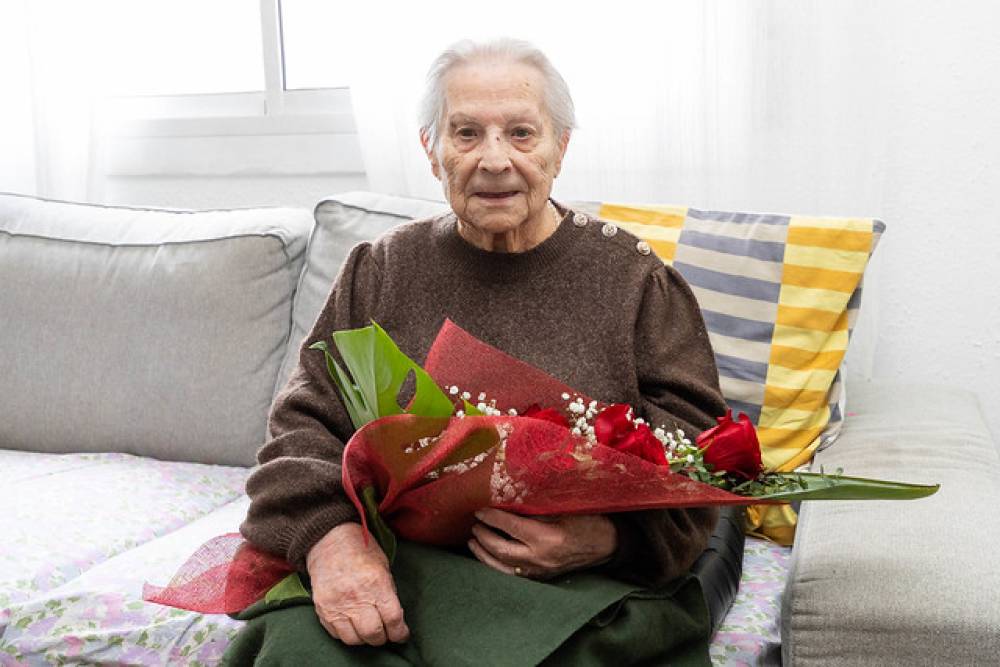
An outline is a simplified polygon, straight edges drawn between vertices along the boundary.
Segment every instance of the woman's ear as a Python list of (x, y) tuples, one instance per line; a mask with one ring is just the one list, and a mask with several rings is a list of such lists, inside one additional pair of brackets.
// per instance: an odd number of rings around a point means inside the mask
[(559, 138), (559, 148), (558, 157), (555, 166), (555, 170), (554, 177), (557, 177), (560, 173), (562, 164), (568, 145), (571, 133), (571, 130), (565, 130)]
[(433, 146), (431, 144), (429, 134), (425, 128), (420, 130), (420, 141), (425, 153), (429, 160), (434, 177), (441, 180), (439, 163)]

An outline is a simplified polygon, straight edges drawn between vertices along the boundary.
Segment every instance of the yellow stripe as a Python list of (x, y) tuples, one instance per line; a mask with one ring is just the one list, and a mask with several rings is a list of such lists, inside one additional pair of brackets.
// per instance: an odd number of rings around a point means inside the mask
[(665, 241), (677, 244), (681, 232), (681, 228), (673, 228), (654, 225), (625, 222), (618, 222), (618, 226), (644, 240), (651, 241)]
[(760, 402), (769, 408), (782, 409), (790, 407), (801, 410), (818, 410), (827, 405), (829, 400), (828, 391), (818, 390), (808, 390), (797, 388), (788, 388), (772, 386), (766, 386), (764, 390), (764, 400)]
[(599, 210), (599, 217), (605, 220), (621, 222), (628, 222), (682, 228), (687, 212), (687, 207), (671, 206), (648, 206), (638, 207), (606, 203), (602, 203)]
[(872, 233), (874, 226), (874, 220), (869, 218), (852, 218), (820, 217), (792, 216), (789, 221), (789, 227), (807, 227), (846, 230)]
[(819, 352), (828, 352), (836, 350), (845, 351), (848, 344), (848, 333), (845, 329), (830, 332), (776, 324), (772, 337), (773, 344)]
[(804, 389), (816, 391), (827, 391), (833, 381), (836, 371), (816, 369), (800, 370), (787, 369), (780, 366), (771, 365), (768, 370), (766, 386), (774, 386), (792, 389)]
[(796, 370), (803, 370), (811, 368), (829, 370), (835, 370), (839, 367), (844, 355), (844, 351), (838, 350), (822, 352), (778, 345), (772, 345), (769, 363)]
[(858, 273), (862, 273), (868, 260), (869, 253), (794, 245), (788, 244), (785, 249), (784, 264), (813, 267)]
[(833, 313), (828, 311), (809, 308), (801, 308), (779, 304), (776, 324), (786, 326), (823, 331), (846, 331), (848, 327), (847, 312)]
[(861, 231), (813, 227), (789, 226), (786, 243), (796, 245), (813, 246), (839, 250), (844, 250), (870, 253), (872, 240), (871, 230)]
[(780, 291), (779, 301), (781, 305), (803, 308), (813, 308), (838, 313), (846, 309), (850, 294), (844, 292), (788, 285), (783, 284)]
[(813, 267), (797, 266), (786, 264), (783, 269), (781, 281), (783, 286), (790, 285), (839, 291), (850, 294), (855, 290), (861, 278), (861, 274), (853, 271), (838, 271)]
[(822, 429), (829, 422), (830, 410), (825, 404), (821, 410), (803, 410), (791, 408), (776, 408), (764, 406), (761, 411), (759, 425), (766, 428), (799, 431)]
[(823, 429), (819, 428), (800, 430), (778, 429), (766, 427), (758, 427), (757, 432), (762, 448), (762, 455), (765, 466), (769, 469), (777, 469), (786, 464), (803, 449), (819, 437)]
[(775, 505), (752, 505), (747, 507), (747, 534), (754, 536), (771, 540), (782, 546), (792, 546), (795, 536), (797, 521), (797, 513), (787, 504), (779, 504)]

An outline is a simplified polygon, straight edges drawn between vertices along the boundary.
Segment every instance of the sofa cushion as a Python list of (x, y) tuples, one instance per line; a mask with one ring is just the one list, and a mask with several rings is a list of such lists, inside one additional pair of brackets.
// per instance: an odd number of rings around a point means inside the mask
[[(699, 301), (716, 357), (722, 391), (732, 410), (746, 413), (757, 427), (765, 466), (788, 472), (808, 462), (816, 451), (831, 443), (841, 428), (844, 395), (839, 372), (860, 303), (862, 275), (885, 227), (879, 220), (711, 211), (673, 206), (601, 203), (577, 206), (646, 239), (655, 252), (684, 276)], [(787, 544), (793, 540), (795, 514), (785, 506), (758, 506), (749, 511), (751, 529)]]
[(931, 497), (915, 501), (803, 502), (782, 613), (784, 663), (804, 667), (816, 665), (870, 665), (993, 664), (1000, 653), (1000, 572), (993, 561), (1000, 548), (1000, 521), (995, 510), (1000, 503), (1000, 460), (973, 393), (933, 387), (892, 384), (851, 386), (852, 412), (836, 446), (817, 454), (813, 466), (831, 472), (842, 466), (845, 474), (922, 483), (941, 483), (940, 491)]
[(431, 216), (449, 209), (445, 202), (392, 196), (366, 192), (350, 192), (333, 196), (319, 203), (315, 210), (315, 227), (309, 241), (305, 266), (302, 272), (295, 298), (291, 336), (281, 369), (278, 390), (285, 383), (297, 364), (303, 340), (313, 326), (330, 292), (334, 280), (353, 247), (359, 243), (373, 240), (387, 230), (402, 222)]
[(0, 194), (0, 378), (0, 447), (47, 452), (119, 451), (163, 459), (252, 466), (256, 450), (265, 440), (267, 414), (290, 331), (292, 300), (312, 222), (305, 210), (266, 209), (190, 212), (107, 207), (48, 201)]

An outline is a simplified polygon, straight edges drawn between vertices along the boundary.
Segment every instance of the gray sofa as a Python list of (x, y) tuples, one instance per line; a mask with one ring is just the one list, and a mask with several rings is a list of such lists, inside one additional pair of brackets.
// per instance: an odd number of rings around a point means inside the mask
[[(0, 194), (0, 483), (0, 510), (6, 542), (0, 543), (0, 664), (45, 664), (56, 661), (211, 664), (236, 625), (168, 614), (140, 619), (151, 624), (128, 651), (103, 629), (121, 617), (145, 614), (135, 590), (144, 581), (164, 581), (195, 545), (235, 524), (246, 507), (241, 485), (265, 436), (268, 405), (295, 365), (299, 349), (349, 248), (406, 219), (439, 212), (442, 203), (350, 192), (321, 203), (314, 212), (286, 209), (191, 212), (98, 207)], [(1000, 504), (1000, 461), (973, 394), (942, 388), (873, 384), (848, 387), (848, 417), (839, 440), (817, 456), (816, 465), (864, 476), (943, 484), (936, 497), (909, 503), (805, 503), (791, 560), (781, 615), (781, 656), (789, 665), (1000, 664), (1000, 570), (991, 563), (999, 526), (993, 507)], [(100, 584), (119, 597), (87, 596)]]

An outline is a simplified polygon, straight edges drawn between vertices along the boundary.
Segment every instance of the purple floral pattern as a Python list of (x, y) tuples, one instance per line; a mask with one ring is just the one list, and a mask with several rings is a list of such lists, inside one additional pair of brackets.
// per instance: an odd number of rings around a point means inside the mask
[[(5, 516), (5, 537), (13, 537), (0, 548), (0, 666), (61, 665), (65, 663), (204, 666), (216, 664), (242, 624), (223, 615), (209, 616), (142, 602), (142, 583), (164, 584), (184, 559), (211, 536), (236, 530), (249, 502), (241, 493), (248, 469), (161, 462), (120, 454), (95, 454), (66, 456), (23, 455), (31, 460), (0, 451), (1, 481), (31, 479), (31, 499), (19, 502), (11, 499), (15, 492), (0, 500), (0, 512), (11, 512)], [(743, 576), (738, 596), (709, 649), (713, 665), (759, 665), (769, 644), (780, 642), (779, 613), (791, 550), (762, 540), (747, 538)], [(61, 486), (67, 493), (45, 505), (44, 496), (33, 491), (40, 480), (47, 480), (50, 492)]]

